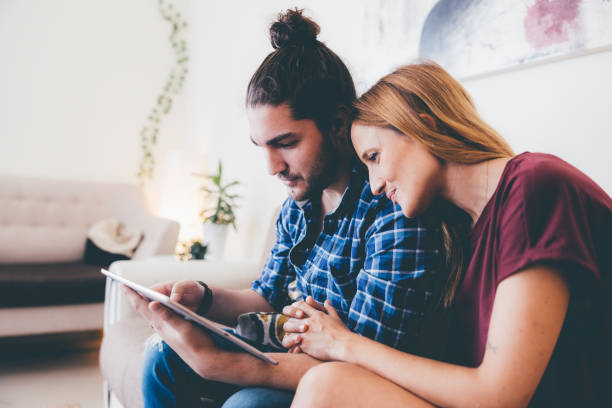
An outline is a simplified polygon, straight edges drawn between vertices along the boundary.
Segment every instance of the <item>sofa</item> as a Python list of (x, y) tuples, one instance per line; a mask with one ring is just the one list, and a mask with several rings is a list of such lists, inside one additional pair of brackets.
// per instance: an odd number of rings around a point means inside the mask
[(144, 235), (132, 259), (143, 259), (155, 255), (174, 253), (179, 227), (177, 222), (153, 216), (147, 209), (142, 192), (136, 185), (78, 181), (54, 180), (5, 174), (0, 176), (0, 337), (98, 330), (103, 327), (105, 278), (99, 271), (99, 266), (87, 265), (83, 260), (88, 230), (97, 221), (115, 217), (130, 228), (142, 231)]
[[(153, 329), (135, 312), (126, 300), (117, 283), (107, 278), (104, 320), (104, 334), (99, 357), (101, 370), (104, 381), (105, 408), (138, 408), (143, 406), (143, 399), (141, 393), (141, 371), (145, 341), (153, 333)], [(234, 260), (200, 260), (180, 261), (167, 257), (156, 257), (144, 260), (118, 261), (111, 264), (110, 271), (146, 286), (150, 286), (158, 282), (184, 280), (201, 280), (212, 286), (234, 289), (249, 288), (253, 280), (257, 278), (262, 270), (275, 239), (275, 223), (271, 222), (267, 234), (262, 234), (265, 238), (263, 251), (258, 259), (240, 261)], [(273, 216), (273, 221), (277, 218), (280, 211), (279, 207)]]

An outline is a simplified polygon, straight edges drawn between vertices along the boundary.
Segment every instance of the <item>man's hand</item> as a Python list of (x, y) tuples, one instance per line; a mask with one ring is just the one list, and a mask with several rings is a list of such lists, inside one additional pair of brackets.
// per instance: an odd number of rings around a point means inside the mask
[(194, 371), (203, 376), (208, 374), (208, 370), (213, 368), (213, 362), (216, 353), (220, 351), (214, 344), (209, 334), (194, 324), (186, 320), (169, 309), (159, 302), (154, 301), (148, 304), (148, 308), (151, 313), (151, 324), (155, 330), (164, 340)]
[[(336, 360), (342, 360), (346, 346), (351, 336), (355, 335), (346, 326), (330, 303), (326, 301), (323, 306), (314, 307), (309, 304), (313, 302), (298, 302), (290, 306), (301, 310), (303, 315), (308, 316), (299, 320), (294, 318), (285, 323), (284, 328), (288, 333), (285, 336), (282, 343), (284, 347), (291, 348), (298, 346), (301, 351), (313, 357), (323, 361)], [(298, 311), (293, 311), (297, 315)]]
[[(155, 301), (151, 302), (123, 284), (121, 288), (131, 304), (171, 348), (195, 371), (202, 376), (207, 375), (218, 368), (215, 362), (221, 351), (214, 344), (210, 336), (198, 327), (184, 319), (160, 303)], [(173, 288), (179, 288), (179, 294), (185, 301), (193, 297), (193, 293), (188, 290), (194, 286), (180, 282), (175, 284), (171, 282), (154, 286), (154, 290), (169, 295), (173, 294)], [(195, 285), (201, 286), (194, 281)]]
[(201, 303), (205, 292), (204, 287), (195, 281), (189, 280), (182, 280), (184, 281), (160, 283), (152, 286), (151, 289), (163, 294), (171, 298), (171, 300), (181, 303), (182, 305), (195, 312)]
[[(150, 302), (127, 287), (122, 286), (125, 295), (133, 306), (151, 325), (168, 345), (200, 376), (211, 380), (231, 383), (246, 386), (270, 386), (284, 389), (295, 390), (301, 378), (308, 369), (321, 362), (305, 354), (291, 355), (284, 353), (275, 353), (271, 355), (279, 361), (279, 365), (274, 365), (264, 362), (249, 354), (224, 350), (214, 345), (211, 337), (197, 326), (185, 320), (157, 302)], [(171, 289), (166, 292), (170, 293)]]
[[(202, 300), (204, 293), (204, 289), (201, 285), (194, 281), (181, 281), (177, 282), (170, 282), (157, 284), (151, 287), (151, 289), (163, 294), (180, 303), (191, 310), (196, 311)], [(143, 297), (135, 291), (125, 285), (121, 285), (121, 288), (128, 301), (139, 314), (153, 326), (156, 318), (153, 312), (156, 311), (161, 315), (168, 316), (164, 311), (170, 313), (180, 319), (184, 320), (172, 312), (167, 308), (158, 302), (151, 302)], [(159, 320), (159, 315), (156, 319)]]

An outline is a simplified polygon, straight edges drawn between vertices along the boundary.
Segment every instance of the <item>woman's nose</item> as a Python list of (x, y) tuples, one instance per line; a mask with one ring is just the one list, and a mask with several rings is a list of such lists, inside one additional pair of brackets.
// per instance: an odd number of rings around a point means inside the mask
[(377, 177), (374, 175), (370, 175), (370, 184), (371, 190), (374, 195), (379, 195), (384, 193), (386, 184), (384, 180), (381, 178)]

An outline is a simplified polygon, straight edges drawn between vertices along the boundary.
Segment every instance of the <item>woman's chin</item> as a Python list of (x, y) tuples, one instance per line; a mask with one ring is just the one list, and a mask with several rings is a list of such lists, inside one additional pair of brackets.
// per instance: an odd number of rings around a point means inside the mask
[(406, 218), (413, 218), (417, 216), (418, 215), (415, 210), (414, 208), (407, 207), (400, 204), (400, 207), (402, 208), (402, 212)]
[(398, 203), (396, 204), (400, 205), (400, 206), (405, 217), (410, 218), (414, 218), (420, 215), (425, 212), (425, 209), (420, 206), (410, 204)]

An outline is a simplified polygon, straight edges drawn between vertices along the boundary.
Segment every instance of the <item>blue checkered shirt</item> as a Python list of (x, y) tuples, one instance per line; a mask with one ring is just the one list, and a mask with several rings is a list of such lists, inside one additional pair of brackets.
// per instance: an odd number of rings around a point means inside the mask
[(371, 193), (366, 174), (355, 168), (338, 208), (324, 216), (322, 230), (318, 236), (313, 220), (313, 211), (320, 211), (312, 202), (298, 203), (291, 199), (284, 201), (276, 226), (277, 240), (261, 276), (253, 282), (252, 288), (278, 310), (290, 303), (287, 287), (294, 279), (304, 296), (310, 295), (319, 303), (329, 300), (350, 330), (398, 349), (409, 351), (419, 332), (420, 324), (426, 311), (431, 306), (435, 272), (440, 244), (438, 227), (428, 228), (426, 218), (406, 218), (399, 207), (383, 196), (376, 196)]

